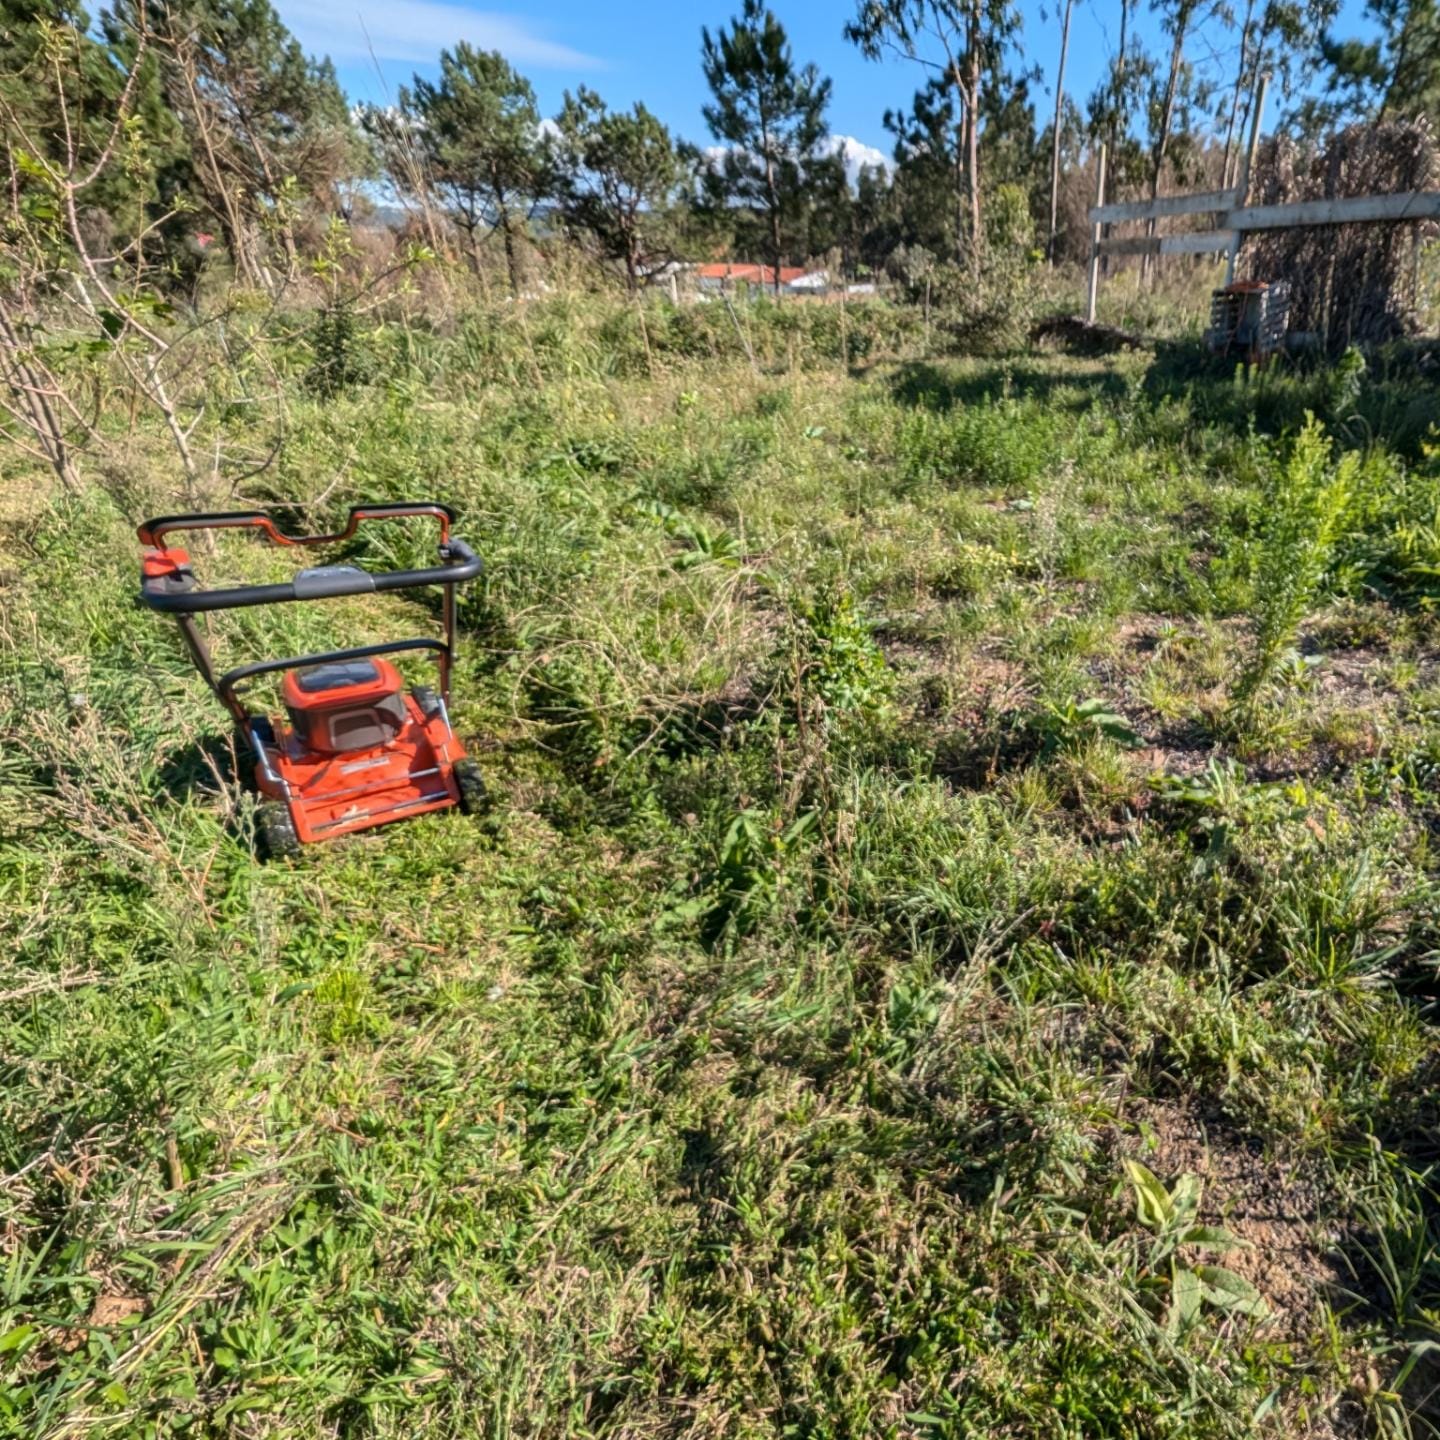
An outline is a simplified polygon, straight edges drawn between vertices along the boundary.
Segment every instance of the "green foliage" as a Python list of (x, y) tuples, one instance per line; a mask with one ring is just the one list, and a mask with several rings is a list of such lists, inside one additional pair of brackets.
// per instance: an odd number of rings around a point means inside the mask
[(480, 51), (463, 41), (441, 53), (438, 80), (415, 76), (411, 87), (401, 87), (396, 114), (373, 107), (365, 113), (365, 127), (386, 154), (388, 171), (399, 186), (422, 196), (432, 186), (439, 194), (452, 218), (468, 238), (473, 258), (477, 244), (493, 229), (504, 239), (512, 292), (519, 294), (521, 275), (517, 251), (518, 237), (536, 204), (554, 190), (553, 158), (539, 131), (540, 118), (532, 85), (497, 51)]
[(609, 112), (598, 94), (582, 86), (575, 96), (566, 91), (563, 108), (557, 119), (559, 153), (557, 157), (563, 214), (573, 228), (591, 237), (605, 257), (623, 262), (631, 289), (638, 283), (640, 262), (649, 249), (646, 235), (654, 231), (680, 179), (680, 165), (668, 129), (638, 101), (631, 112)]
[[(144, 7), (145, 24), (158, 32), (156, 78), (188, 145), (183, 159), (183, 185), (223, 237), (238, 275), (253, 284), (262, 277), (261, 252), (267, 242), (292, 266), (297, 258), (294, 234), (304, 204), (330, 205), (336, 181), (363, 173), (367, 162), (351, 120), (349, 107), (330, 61), (308, 57), (269, 0), (179, 0), (162, 8)], [(131, 45), (138, 0), (120, 0), (111, 30), (122, 53)], [(177, 166), (172, 160), (164, 182), (174, 186)]]
[(824, 166), (814, 155), (825, 134), (824, 115), (832, 85), (812, 63), (796, 67), (785, 29), (763, 0), (743, 0), (742, 12), (714, 35), (702, 26), (702, 70), (712, 98), (702, 109), (713, 138), (729, 146), (720, 162), (701, 163), (701, 185), (712, 206), (746, 208), (763, 217), (766, 257), (778, 268), (794, 247), (787, 238), (808, 203), (807, 190)]
[[(983, 178), (993, 174), (1005, 184), (1020, 178), (1011, 163), (1016, 140), (1029, 150), (1035, 115), (1025, 102), (1027, 79), (1006, 73), (1006, 59), (1017, 42), (1022, 21), (1018, 8), (1007, 0), (993, 0), (974, 6), (955, 0), (859, 0), (844, 35), (871, 61), (899, 53), (930, 72), (926, 86), (915, 94), (911, 114), (886, 112), (885, 125), (896, 137), (896, 196), (909, 233), (902, 237), (967, 266), (974, 279), (985, 251), (988, 197), (982, 199)], [(1000, 199), (1002, 213), (1010, 208), (1005, 198)]]
[(852, 597), (846, 594), (820, 602), (805, 613), (802, 641), (805, 652), (804, 687), (830, 711), (873, 715), (883, 710), (891, 692), (891, 681), (885, 660), (868, 627), (856, 613)]
[(1102, 699), (1092, 698), (1081, 701), (1069, 701), (1062, 704), (1048, 702), (1037, 718), (1036, 725), (1044, 750), (1051, 753), (1061, 749), (1072, 748), (1098, 736), (1126, 748), (1139, 746), (1142, 742), (1135, 730)]
[(939, 308), (939, 324), (957, 353), (1002, 353), (1022, 347), (1036, 316), (1040, 296), (1036, 288), (1037, 254), (1033, 249), (1034, 228), (1025, 191), (1015, 185), (1001, 185), (988, 198), (985, 220), (987, 242), (985, 267), (978, 277), (969, 267), (947, 266), (934, 271), (931, 286), (932, 302)]
[(319, 395), (330, 396), (364, 383), (375, 374), (375, 359), (366, 349), (366, 337), (352, 306), (342, 299), (321, 308), (312, 324), (310, 338), (314, 358), (306, 377), (307, 388)]
[(756, 811), (738, 812), (724, 833), (715, 865), (705, 878), (699, 896), (675, 910), (674, 919), (697, 921), (700, 940), (709, 948), (741, 939), (774, 912), (781, 899), (786, 860), (798, 851), (817, 826), (819, 815), (809, 811), (783, 827)]
[(1225, 1252), (1237, 1248), (1238, 1241), (1227, 1229), (1197, 1222), (1203, 1191), (1200, 1181), (1192, 1174), (1182, 1174), (1169, 1189), (1142, 1162), (1128, 1158), (1123, 1164), (1135, 1196), (1137, 1218), (1154, 1236), (1141, 1282), (1150, 1295), (1163, 1300), (1165, 1333), (1181, 1340), (1200, 1323), (1205, 1307), (1227, 1314), (1264, 1317), (1266, 1304), (1255, 1287), (1241, 1276), (1221, 1266), (1190, 1260), (1192, 1254), (1206, 1251)]
[(1257, 550), (1252, 652), (1232, 687), (1231, 702), (1241, 714), (1249, 710), (1274, 679), (1295, 641), (1298, 627), (1315, 602), (1350, 502), (1357, 462), (1351, 454), (1334, 463), (1324, 428), (1312, 418), (1295, 440), (1287, 457), (1268, 468), (1263, 492), (1262, 529)]
[[(1398, 1421), (1417, 1400), (1411, 1345), (1433, 1307), (1433, 1187), (1423, 1173), (1439, 1049), (1432, 1020), (1440, 718), (1420, 589), (1401, 587), (1399, 536), (1434, 511), (1434, 467), (1375, 438), (1348, 463), (1317, 442), (1314, 473), (1289, 477), (1243, 415), (1146, 389), (1147, 356), (916, 362), (920, 318), (884, 302), (847, 309), (881, 359), (861, 379), (843, 366), (833, 307), (760, 304), (744, 311), (755, 366), (723, 309), (568, 294), (433, 316), (410, 294), (356, 304), (375, 371), (361, 390), (312, 391), (316, 315), (295, 310), (246, 335), (286, 400), (286, 448), (243, 492), (336, 526), (351, 503), (433, 493), (453, 504), (487, 574), (464, 592), (452, 715), (494, 798), (484, 821), (444, 813), (321, 846), (274, 868), (252, 857), (253, 800), (236, 785), (228, 724), (162, 619), (136, 607), (133, 516), (172, 507), (174, 478), (147, 464), (161, 425), (105, 388), (103, 422), (126, 479), (53, 504), (25, 455), (2, 460), (9, 567), (0, 602), (0, 1029), (7, 1264), (0, 1296), (1, 1434), (390, 1433), (656, 1434), (682, 1414), (737, 1433), (1129, 1436), (1131, 1440), (1264, 1440), (1351, 1413)], [(1295, 688), (1291, 747), (1244, 772), (1215, 716), (1258, 585), (1273, 496), (1321, 491), (1345, 469), (1350, 494), (1300, 639), (1339, 654), (1344, 688)], [(221, 663), (434, 631), (433, 607), (377, 596), (211, 617)], [(195, 561), (206, 578), (285, 580), (295, 557), (232, 535)], [(329, 556), (389, 567), (433, 552), (430, 527)], [(250, 436), (251, 407), (205, 412), (205, 444)], [(1325, 1304), (1337, 1257), (1366, 1305)], [(316, 278), (347, 297), (360, 282), (344, 256)]]
[(1440, 14), (1432, 3), (1407, 4), (1400, 0), (1366, 0), (1364, 11), (1374, 38), (1336, 38), (1326, 32), (1320, 36), (1319, 53), (1328, 71), (1329, 104), (1325, 112), (1328, 119), (1412, 118), (1434, 114), (1440, 103)]
[(1028, 196), (1021, 186), (1014, 184), (996, 186), (988, 198), (985, 216), (987, 257), (990, 264), (1013, 258), (1028, 259), (1034, 247), (1034, 224), (1030, 213)]
[(1332, 426), (1346, 424), (1351, 417), (1360, 395), (1366, 370), (1364, 355), (1353, 345), (1348, 347), (1336, 361), (1321, 373), (1325, 389), (1323, 415)]

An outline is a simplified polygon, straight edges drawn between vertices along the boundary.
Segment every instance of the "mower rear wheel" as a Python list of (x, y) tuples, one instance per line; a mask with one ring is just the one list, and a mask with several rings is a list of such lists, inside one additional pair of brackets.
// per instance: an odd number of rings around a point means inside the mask
[(422, 712), (428, 719), (438, 713), (440, 708), (440, 698), (437, 692), (429, 686), (418, 685), (411, 688), (411, 694)]
[(258, 848), (262, 859), (270, 860), (291, 858), (299, 854), (301, 846), (288, 806), (280, 802), (271, 801), (260, 804), (255, 810), (255, 825)]
[(453, 773), (460, 796), (459, 805), (462, 812), (468, 815), (479, 815), (485, 808), (488, 796), (481, 769), (473, 759), (463, 758), (454, 763)]

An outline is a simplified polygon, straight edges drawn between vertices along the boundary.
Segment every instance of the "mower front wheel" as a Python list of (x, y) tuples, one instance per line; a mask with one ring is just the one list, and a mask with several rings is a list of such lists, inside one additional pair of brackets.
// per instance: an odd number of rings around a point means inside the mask
[(280, 802), (271, 801), (260, 804), (255, 810), (255, 826), (258, 850), (262, 859), (269, 860), (292, 858), (300, 853), (301, 845), (288, 806)]
[(456, 761), (453, 767), (453, 774), (459, 793), (459, 807), (464, 814), (473, 816), (483, 812), (488, 797), (481, 768), (474, 760), (467, 757)]

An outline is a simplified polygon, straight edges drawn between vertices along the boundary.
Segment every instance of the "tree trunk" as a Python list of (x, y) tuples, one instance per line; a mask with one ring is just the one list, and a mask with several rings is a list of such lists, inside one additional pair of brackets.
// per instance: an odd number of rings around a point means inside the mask
[(37, 445), (55, 472), (63, 487), (71, 494), (78, 494), (81, 488), (79, 476), (67, 441), (41, 379), (23, 359), (21, 343), (4, 303), (0, 297), (0, 378), (7, 382), (25, 411), (24, 420), (34, 435)]
[(1066, 0), (1062, 25), (1062, 41), (1057, 75), (1055, 112), (1053, 130), (1049, 232), (1047, 250), (1047, 262), (1053, 267), (1057, 234), (1058, 207), (1061, 149), (1061, 131), (1063, 114), (1064, 80), (1073, 0)]
[(496, 193), (498, 216), (498, 227), (501, 232), (507, 266), (507, 270), (512, 297), (518, 300), (521, 293), (519, 264), (510, 208), (502, 191), (497, 186)]
[(513, 298), (520, 298), (521, 291), (518, 258), (511, 221), (508, 211), (502, 214), (501, 225), (510, 286)]
[(1112, 95), (1113, 106), (1108, 143), (1108, 149), (1111, 157), (1118, 158), (1121, 120), (1121, 111), (1127, 64), (1128, 24), (1132, 0), (1121, 0), (1121, 16), (1119, 45), (1113, 72)]
[[(957, 265), (963, 262), (966, 252), (965, 148), (966, 141), (965, 110), (962, 97), (960, 123), (957, 127), (955, 142), (954, 183), (954, 235), (955, 261)], [(963, 96), (958, 69), (955, 76), (958, 96)]]
[(177, 45), (175, 52), (179, 79), (169, 78), (165, 87), (171, 107), (182, 114), (189, 113), (193, 136), (198, 138), (205, 165), (196, 168), (202, 177), (200, 186), (223, 235), (236, 275), (243, 283), (259, 287), (262, 282), (262, 269), (255, 255), (247, 217), (240, 199), (233, 190), (215, 143), (213, 132), (215, 118), (199, 90), (193, 53), (186, 45)]
[[(1150, 188), (1150, 200), (1157, 200), (1172, 123), (1185, 37), (1193, 8), (1193, 0), (1185, 0), (1177, 8), (1175, 19), (1175, 33), (1162, 109), (1159, 131), (1153, 157)], [(1152, 273), (1154, 256), (1146, 255), (1142, 264), (1142, 275), (1147, 277)], [(1146, 236), (1153, 237), (1157, 232), (1157, 221), (1153, 217), (1147, 221)]]
[(1241, 31), (1240, 56), (1234, 88), (1232, 94), (1225, 139), (1222, 173), (1222, 188), (1229, 188), (1232, 183), (1232, 168), (1235, 152), (1234, 141), (1242, 96), (1246, 82), (1249, 56), (1249, 39), (1253, 16), (1254, 0), (1247, 0), (1244, 20)]
[(628, 227), (624, 230), (625, 256), (628, 289), (632, 295), (638, 293), (638, 259), (637, 254), (638, 248), (637, 239), (633, 228)]
[(981, 191), (978, 157), (978, 134), (981, 61), (981, 0), (971, 0), (968, 15), (966, 65), (967, 159), (971, 240), (971, 269), (979, 274), (983, 245)]
[(293, 279), (299, 267), (300, 258), (290, 217), (286, 212), (283, 184), (275, 172), (256, 125), (252, 123), (249, 107), (236, 95), (236, 106), (242, 130), (249, 141), (259, 170), (264, 192), (270, 197), (273, 207), (274, 228), (279, 235), (286, 258), (287, 279)]
[(769, 154), (768, 135), (766, 139), (766, 173), (767, 197), (773, 272), (773, 291), (778, 302), (781, 287), (780, 274), (782, 255), (782, 246), (779, 199), (775, 180), (773, 156)]

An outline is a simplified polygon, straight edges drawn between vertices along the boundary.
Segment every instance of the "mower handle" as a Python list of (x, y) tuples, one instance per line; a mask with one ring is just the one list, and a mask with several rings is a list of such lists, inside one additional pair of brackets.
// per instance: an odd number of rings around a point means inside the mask
[(160, 548), (165, 535), (170, 533), (239, 528), (258, 529), (273, 543), (286, 546), (310, 546), (336, 543), (352, 538), (362, 522), (368, 520), (431, 517), (440, 520), (442, 545), (449, 540), (449, 529), (455, 518), (453, 510), (448, 506), (435, 502), (399, 502), (392, 504), (351, 506), (345, 528), (332, 534), (289, 536), (280, 531), (269, 514), (259, 511), (214, 512), (157, 517), (146, 521), (137, 528), (138, 539), (147, 547)]
[(235, 685), (261, 675), (300, 668), (423, 650), (439, 655), (443, 666), (450, 656), (450, 648), (444, 642), (429, 638), (413, 638), (404, 640), (323, 653), (250, 663), (228, 671), (216, 682), (215, 689), (223, 703), (235, 714), (244, 714), (235, 694)]
[[(462, 539), (450, 539), (441, 543), (442, 565), (417, 570), (371, 573), (352, 566), (327, 566), (299, 572), (291, 582), (210, 590), (161, 587), (164, 582), (146, 582), (140, 596), (149, 608), (163, 613), (187, 614), (295, 601), (332, 598), (354, 594), (383, 592), (436, 585), (449, 586), (476, 578), (483, 571), (483, 562)], [(301, 541), (282, 539), (284, 544), (329, 542), (344, 537), (320, 537)], [(415, 507), (427, 511), (435, 507)]]

